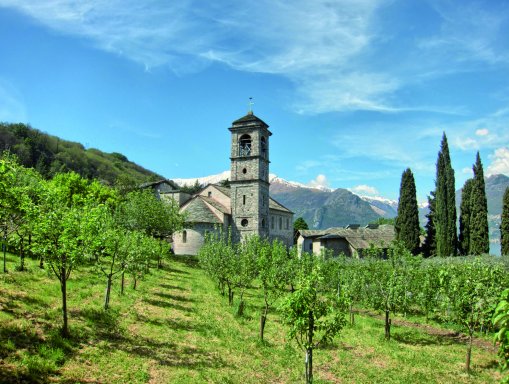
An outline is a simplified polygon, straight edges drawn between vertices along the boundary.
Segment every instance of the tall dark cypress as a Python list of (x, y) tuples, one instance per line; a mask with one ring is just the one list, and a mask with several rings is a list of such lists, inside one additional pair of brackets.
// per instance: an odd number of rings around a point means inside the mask
[(436, 243), (437, 255), (444, 256), (456, 255), (457, 247), (456, 207), (455, 204), (455, 181), (454, 170), (452, 169), (447, 139), (445, 133), (442, 136), (441, 149), (438, 155), (437, 165), (436, 188), (436, 210), (435, 215)]
[(468, 179), (465, 183), (462, 190), (460, 211), (459, 228), (459, 236), (458, 245), (459, 251), (461, 255), (468, 255), (470, 251), (470, 229), (471, 207), (471, 199), (474, 179)]
[(501, 255), (509, 255), (509, 187), (507, 187), (504, 194), (503, 201), (502, 214), (500, 232), (501, 230)]
[(426, 216), (427, 220), (425, 227), (426, 235), (425, 240), (423, 246), (423, 252), (425, 257), (429, 257), (436, 256), (436, 231), (434, 222), (435, 218), (435, 209), (436, 211), (435, 202), (435, 191), (431, 191), (428, 197), (428, 207), (429, 211)]
[(483, 168), (479, 153), (477, 151), (476, 162), (473, 167), (474, 175), (474, 181), (472, 186), (472, 190), (470, 202), (470, 249), (469, 253), (473, 255), (477, 255), (489, 253), (489, 242), (488, 219), (487, 201), (485, 189), (485, 185)]
[(396, 238), (404, 243), (407, 249), (416, 255), (419, 251), (420, 239), (419, 240), (420, 231), (416, 193), (415, 180), (412, 171), (408, 168), (402, 173), (398, 206), (398, 215), (395, 222)]

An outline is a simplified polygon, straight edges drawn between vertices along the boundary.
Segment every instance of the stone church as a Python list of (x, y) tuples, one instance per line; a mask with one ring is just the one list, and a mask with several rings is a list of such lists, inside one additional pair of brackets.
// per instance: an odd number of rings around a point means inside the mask
[(213, 184), (209, 184), (196, 194), (192, 196), (179, 192), (174, 184), (168, 181), (156, 183), (152, 186), (160, 198), (175, 198), (179, 203), (181, 212), (186, 212), (188, 228), (174, 235), (173, 248), (175, 254), (195, 255), (203, 244), (206, 233), (221, 228), (224, 232), (231, 228), (233, 240), (237, 242), (250, 235), (257, 235), (271, 239), (278, 239), (291, 247), (293, 240), (293, 212), (269, 197), (269, 139), (272, 134), (267, 124), (251, 112), (235, 121), (229, 129), (231, 133), (231, 178), (229, 187)]

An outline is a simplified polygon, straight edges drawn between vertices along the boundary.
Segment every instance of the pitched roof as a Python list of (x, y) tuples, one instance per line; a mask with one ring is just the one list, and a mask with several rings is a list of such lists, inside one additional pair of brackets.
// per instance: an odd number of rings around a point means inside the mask
[(227, 187), (216, 184), (211, 184), (211, 185), (224, 194), (228, 197), (231, 197), (231, 191), (230, 187)]
[(170, 186), (173, 190), (179, 190), (179, 188), (177, 184), (172, 180), (166, 179), (162, 179), (157, 181), (144, 183), (140, 185), (139, 184), (139, 188), (144, 188), (153, 187), (162, 184), (166, 184)]
[(181, 210), (187, 214), (186, 221), (193, 223), (209, 223), (218, 224), (222, 222), (214, 213), (206, 203), (204, 197), (199, 195), (197, 195), (194, 197), (183, 206)]
[(269, 197), (269, 209), (271, 209), (285, 212), (294, 214), (293, 213), (293, 212), (288, 209), (278, 202), (272, 198)]
[(268, 127), (268, 125), (262, 120), (256, 116), (251, 112), (249, 113), (243, 117), (236, 120), (231, 124), (234, 125), (239, 125), (245, 123), (254, 122), (258, 122), (262, 123), (265, 127)]
[(216, 209), (225, 214), (231, 215), (231, 210), (226, 207), (220, 203), (216, 200), (210, 197), (202, 196), (200, 197), (206, 202), (211, 205)]
[(343, 238), (347, 241), (356, 249), (364, 249), (369, 248), (371, 244), (378, 246), (383, 245), (387, 245), (395, 239), (395, 235), (394, 226), (386, 224), (387, 225), (381, 225), (376, 228), (365, 227), (356, 229), (346, 228), (331, 228), (324, 230), (300, 230), (299, 233), (306, 238), (331, 239)]

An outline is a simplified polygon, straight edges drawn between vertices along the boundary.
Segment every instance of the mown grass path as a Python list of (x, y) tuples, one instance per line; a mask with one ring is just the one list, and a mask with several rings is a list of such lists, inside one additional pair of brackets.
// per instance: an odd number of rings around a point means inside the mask
[[(293, 343), (286, 343), (285, 331), (274, 312), (269, 314), (264, 344), (257, 341), (261, 299), (255, 288), (246, 293), (246, 315), (242, 318), (234, 316), (235, 308), (230, 307), (193, 259), (182, 258), (168, 262), (163, 270), (155, 270), (133, 290), (129, 285), (124, 296), (119, 295), (119, 282), (115, 280), (110, 311), (101, 310), (105, 283), (89, 266), (73, 272), (69, 287), (70, 324), (72, 336), (69, 340), (62, 339), (57, 331), (61, 321), (59, 284), (46, 272), (37, 268), (36, 263), (29, 262), (29, 272), (12, 272), (16, 259), (11, 255), (9, 262), (11, 271), (0, 278), (0, 383), (45, 382), (67, 383), (298, 383), (303, 381), (303, 356)], [(355, 325), (344, 329), (339, 339), (333, 344), (317, 350), (315, 356), (315, 383), (495, 383), (500, 379), (493, 348), (486, 342), (479, 343), (473, 350), (473, 372), (468, 376), (464, 371), (465, 346), (461, 338), (446, 337), (446, 332), (435, 332), (438, 328), (408, 325), (404, 319), (395, 320), (392, 341), (383, 340), (383, 320), (359, 313)]]

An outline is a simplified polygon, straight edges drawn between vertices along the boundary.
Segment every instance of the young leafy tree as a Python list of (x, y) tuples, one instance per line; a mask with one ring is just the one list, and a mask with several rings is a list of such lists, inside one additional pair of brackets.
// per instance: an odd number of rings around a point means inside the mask
[(85, 239), (88, 228), (96, 220), (95, 213), (96, 202), (90, 199), (87, 195), (88, 182), (75, 173), (56, 175), (54, 179), (46, 183), (44, 192), (41, 201), (41, 211), (35, 229), (37, 237), (37, 248), (44, 256), (54, 274), (59, 281), (62, 295), (62, 311), (63, 319), (62, 334), (65, 338), (69, 336), (67, 305), (67, 282), (73, 270), (82, 262), (87, 243)]
[(294, 234), (294, 245), (295, 243), (296, 245), (299, 234), (299, 230), (305, 230), (309, 229), (308, 225), (304, 219), (305, 218), (300, 217), (296, 219), (293, 224)]
[[(174, 199), (160, 200), (149, 190), (130, 192), (126, 199), (121, 205), (118, 212), (119, 220), (128, 230), (136, 230), (158, 239), (170, 239), (174, 233), (184, 228), (185, 220), (185, 215), (179, 212), (179, 205)], [(162, 261), (159, 257), (157, 261), (158, 268), (162, 267)]]
[(472, 192), (470, 202), (470, 208), (471, 212), (470, 217), (470, 244), (469, 253), (473, 255), (489, 254), (489, 241), (487, 199), (486, 197), (484, 175), (483, 168), (479, 153), (477, 151), (476, 162), (473, 167), (474, 175), (474, 182), (472, 186)]
[[(498, 328), (498, 332), (495, 334), (494, 341), (499, 344), (498, 356), (500, 360), (499, 364), (503, 373), (509, 371), (509, 289), (505, 289), (502, 293), (494, 313), (492, 321), (494, 326)], [(509, 376), (506, 376), (501, 383), (509, 383)]]
[(346, 314), (348, 310), (348, 303), (345, 297), (334, 290), (322, 290), (323, 286), (322, 282), (323, 276), (320, 265), (311, 263), (312, 269), (309, 273), (303, 273), (307, 268), (301, 269), (295, 291), (287, 296), (280, 307), (283, 322), (289, 327), (288, 334), (291, 339), (295, 339), (300, 348), (305, 352), (305, 373), (306, 383), (313, 383), (313, 350), (321, 344), (332, 341), (346, 324)]
[(259, 252), (263, 246), (262, 242), (258, 236), (251, 236), (235, 246), (236, 252), (236, 256), (233, 261), (232, 279), (234, 288), (236, 288), (239, 295), (239, 304), (237, 312), (238, 317), (243, 315), (245, 303), (244, 302), (244, 294), (245, 292), (257, 275), (257, 259)]
[(501, 255), (509, 255), (509, 186), (505, 191), (503, 198), (503, 206), (502, 213), (500, 230), (501, 234)]
[(466, 372), (470, 371), (471, 356), (473, 336), (474, 332), (490, 323), (493, 315), (492, 311), (498, 301), (499, 293), (505, 283), (505, 271), (500, 267), (496, 265), (492, 266), (482, 261), (478, 258), (471, 262), (466, 262), (452, 267), (451, 281), (448, 287), (447, 294), (453, 310), (453, 318), (456, 322), (464, 327), (468, 334), (469, 340), (467, 347), (465, 366)]
[(454, 171), (452, 167), (446, 135), (444, 131), (441, 144), (441, 149), (438, 156), (437, 165), (436, 188), (436, 208), (434, 221), (436, 232), (436, 248), (438, 256), (447, 256), (456, 255), (457, 249), (456, 209), (455, 200), (455, 180)]
[(473, 190), (473, 186), (475, 182), (474, 179), (468, 179), (465, 183), (462, 190), (460, 211), (459, 226), (460, 233), (459, 234), (458, 248), (461, 255), (468, 255), (470, 251), (470, 232), (471, 208), (471, 203)]
[(403, 242), (407, 249), (414, 254), (419, 253), (420, 239), (420, 230), (418, 209), (414, 176), (409, 167), (402, 174), (398, 206), (398, 215), (395, 223), (396, 239)]
[(264, 341), (264, 330), (269, 310), (276, 300), (282, 296), (290, 282), (290, 269), (292, 265), (290, 257), (284, 244), (277, 240), (270, 243), (266, 240), (262, 238), (256, 261), (256, 265), (258, 272), (258, 277), (263, 291), (264, 305), (260, 319), (260, 339)]
[(13, 157), (4, 155), (0, 160), (0, 227), (2, 234), (3, 267), (3, 272), (7, 273), (6, 256), (8, 235), (12, 232), (11, 228), (11, 219), (13, 215), (17, 215), (19, 202), (16, 194), (14, 190), (16, 161)]

